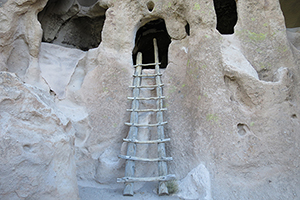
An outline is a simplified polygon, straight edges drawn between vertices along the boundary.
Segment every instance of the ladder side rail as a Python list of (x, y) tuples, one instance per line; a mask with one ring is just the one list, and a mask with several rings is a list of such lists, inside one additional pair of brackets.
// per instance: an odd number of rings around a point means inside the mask
[[(166, 176), (168, 172), (167, 171), (167, 163), (164, 161), (158, 161), (158, 175), (161, 176)], [(160, 181), (159, 184), (159, 195), (169, 194), (168, 189), (165, 182)], [(166, 157), (165, 144), (166, 143), (159, 143), (158, 146), (158, 157)], [(161, 80), (160, 76), (156, 76), (156, 85), (160, 86), (156, 88), (156, 93), (157, 97), (163, 96), (162, 95)], [(159, 63), (158, 48), (156, 39), (154, 37), (153, 41), (154, 47), (154, 51), (155, 63)], [(161, 125), (157, 127), (158, 139), (164, 139), (164, 127), (165, 126)], [(163, 121), (163, 113), (164, 112), (161, 111), (157, 112), (157, 123), (161, 124)], [(162, 109), (163, 107), (163, 103), (162, 99), (158, 99), (157, 102), (157, 109)], [(155, 64), (155, 73), (158, 74), (160, 73), (159, 64)]]
[[(135, 169), (135, 162), (131, 160), (127, 160), (126, 162), (125, 171), (125, 177), (134, 177)], [(133, 84), (137, 86), (141, 86), (141, 79), (139, 76), (142, 72), (142, 66), (137, 66), (135, 71), (135, 75), (137, 75), (134, 79)], [(125, 187), (123, 193), (124, 196), (133, 196), (133, 182), (129, 182), (131, 183), (125, 183)], [(138, 129), (139, 128), (135, 126), (131, 126), (129, 131), (128, 138), (129, 139), (137, 139)], [(130, 156), (135, 156), (136, 154), (136, 144), (134, 143), (129, 143), (127, 149), (127, 155)], [(132, 112), (131, 115), (130, 122), (136, 124), (138, 123), (138, 112)], [(138, 109), (139, 107), (139, 101), (135, 98), (132, 102), (132, 109)], [(133, 97), (139, 97), (140, 89), (137, 87), (133, 89)], [(137, 56), (137, 64), (141, 64), (142, 62), (142, 54), (139, 52)]]

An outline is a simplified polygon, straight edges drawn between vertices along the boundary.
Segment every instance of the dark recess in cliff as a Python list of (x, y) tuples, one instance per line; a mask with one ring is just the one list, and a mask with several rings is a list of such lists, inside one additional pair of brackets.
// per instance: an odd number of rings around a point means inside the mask
[(283, 14), (285, 18), (285, 23), (287, 28), (293, 28), (300, 27), (300, 1), (298, 0), (280, 0), (280, 4)]
[[(102, 8), (97, 4), (93, 1), (88, 1), (84, 4), (78, 3), (68, 0), (64, 0), (58, 1), (54, 0), (50, 0), (42, 11), (38, 15), (38, 20), (40, 21), (43, 31), (43, 36), (42, 41), (45, 42), (52, 43), (67, 47), (76, 48), (86, 51), (92, 48), (98, 47), (101, 42), (101, 34), (105, 19), (105, 13), (106, 9)], [(85, 13), (81, 13), (81, 7), (91, 6), (92, 16)]]
[(222, 34), (233, 34), (234, 32), (234, 26), (236, 25), (237, 21), (237, 9), (235, 0), (214, 0), (214, 5), (216, 13), (217, 19), (217, 30)]
[[(135, 65), (136, 60), (136, 56), (138, 52), (141, 52), (143, 56), (143, 63), (154, 63), (154, 55), (153, 38), (156, 38), (157, 40), (158, 47), (159, 51), (159, 60), (161, 63), (161, 68), (166, 68), (166, 67), (168, 63), (168, 49), (170, 42), (171, 44), (171, 39), (166, 29), (166, 27), (165, 23), (163, 19), (156, 19), (158, 20), (151, 21), (146, 24), (140, 28), (137, 32), (135, 42), (135, 46), (133, 52), (133, 61)], [(154, 68), (154, 66), (150, 66), (147, 68)], [(146, 68), (148, 67), (143, 67)]]

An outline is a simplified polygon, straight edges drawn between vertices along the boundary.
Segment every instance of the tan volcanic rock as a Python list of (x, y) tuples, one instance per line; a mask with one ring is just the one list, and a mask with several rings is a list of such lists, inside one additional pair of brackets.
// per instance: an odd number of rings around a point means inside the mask
[(43, 91), (37, 89), (29, 85), (24, 85), (13, 73), (1, 72), (0, 75), (1, 89), (0, 102), (0, 119), (1, 125), (0, 144), (0, 150), (1, 154), (0, 161), (0, 183), (1, 187), (0, 192), (0, 199), (7, 199), (78, 199), (78, 192), (76, 176), (76, 169), (74, 155), (74, 131), (70, 122), (56, 108), (49, 95), (45, 95)]

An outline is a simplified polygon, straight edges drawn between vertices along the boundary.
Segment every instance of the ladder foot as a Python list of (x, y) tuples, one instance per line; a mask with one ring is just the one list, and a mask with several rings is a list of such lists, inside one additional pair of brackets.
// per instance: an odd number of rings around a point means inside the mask
[(169, 194), (168, 189), (165, 182), (159, 182), (159, 194), (160, 196), (164, 195), (168, 195)]
[(125, 183), (125, 187), (123, 192), (123, 196), (133, 196), (134, 192), (133, 194), (133, 183)]

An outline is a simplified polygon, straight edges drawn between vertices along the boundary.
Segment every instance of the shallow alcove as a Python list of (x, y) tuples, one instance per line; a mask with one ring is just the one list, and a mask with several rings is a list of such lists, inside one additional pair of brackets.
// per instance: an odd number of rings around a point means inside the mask
[(280, 0), (280, 3), (281, 9), (285, 18), (285, 23), (287, 28), (293, 28), (300, 27), (300, 1), (298, 0)]
[(214, 0), (214, 4), (217, 20), (217, 25), (216, 29), (222, 34), (233, 34), (234, 32), (234, 26), (236, 25), (237, 21), (237, 9), (235, 0)]
[[(135, 42), (135, 46), (133, 52), (133, 61), (135, 65), (136, 60), (136, 56), (138, 52), (141, 52), (143, 57), (143, 63), (154, 63), (154, 55), (153, 38), (157, 39), (158, 48), (159, 52), (159, 60), (161, 63), (161, 68), (166, 68), (166, 67), (168, 63), (168, 49), (170, 42), (171, 44), (171, 39), (166, 29), (166, 27), (165, 23), (163, 19), (158, 19), (149, 22), (140, 28), (137, 32)], [(154, 68), (154, 66), (150, 66), (149, 68)], [(143, 67), (146, 68), (148, 67)]]
[(242, 123), (240, 123), (237, 125), (238, 133), (240, 136), (243, 136), (247, 134), (248, 131), (249, 133), (249, 129), (247, 125)]
[[(103, 8), (98, 5), (95, 0), (83, 1), (79, 1), (79, 4), (73, 1), (69, 0), (63, 0), (59, 1), (55, 0), (49, 0), (47, 4), (43, 10), (38, 15), (38, 20), (40, 21), (43, 31), (43, 36), (42, 41), (45, 42), (52, 43), (67, 47), (76, 48), (86, 51), (92, 48), (98, 47), (101, 41), (101, 34), (105, 19), (105, 13), (106, 9)], [(80, 6), (84, 6), (85, 10)]]
[(155, 4), (151, 1), (147, 3), (147, 7), (150, 13), (151, 12), (152, 12), (154, 8)]

